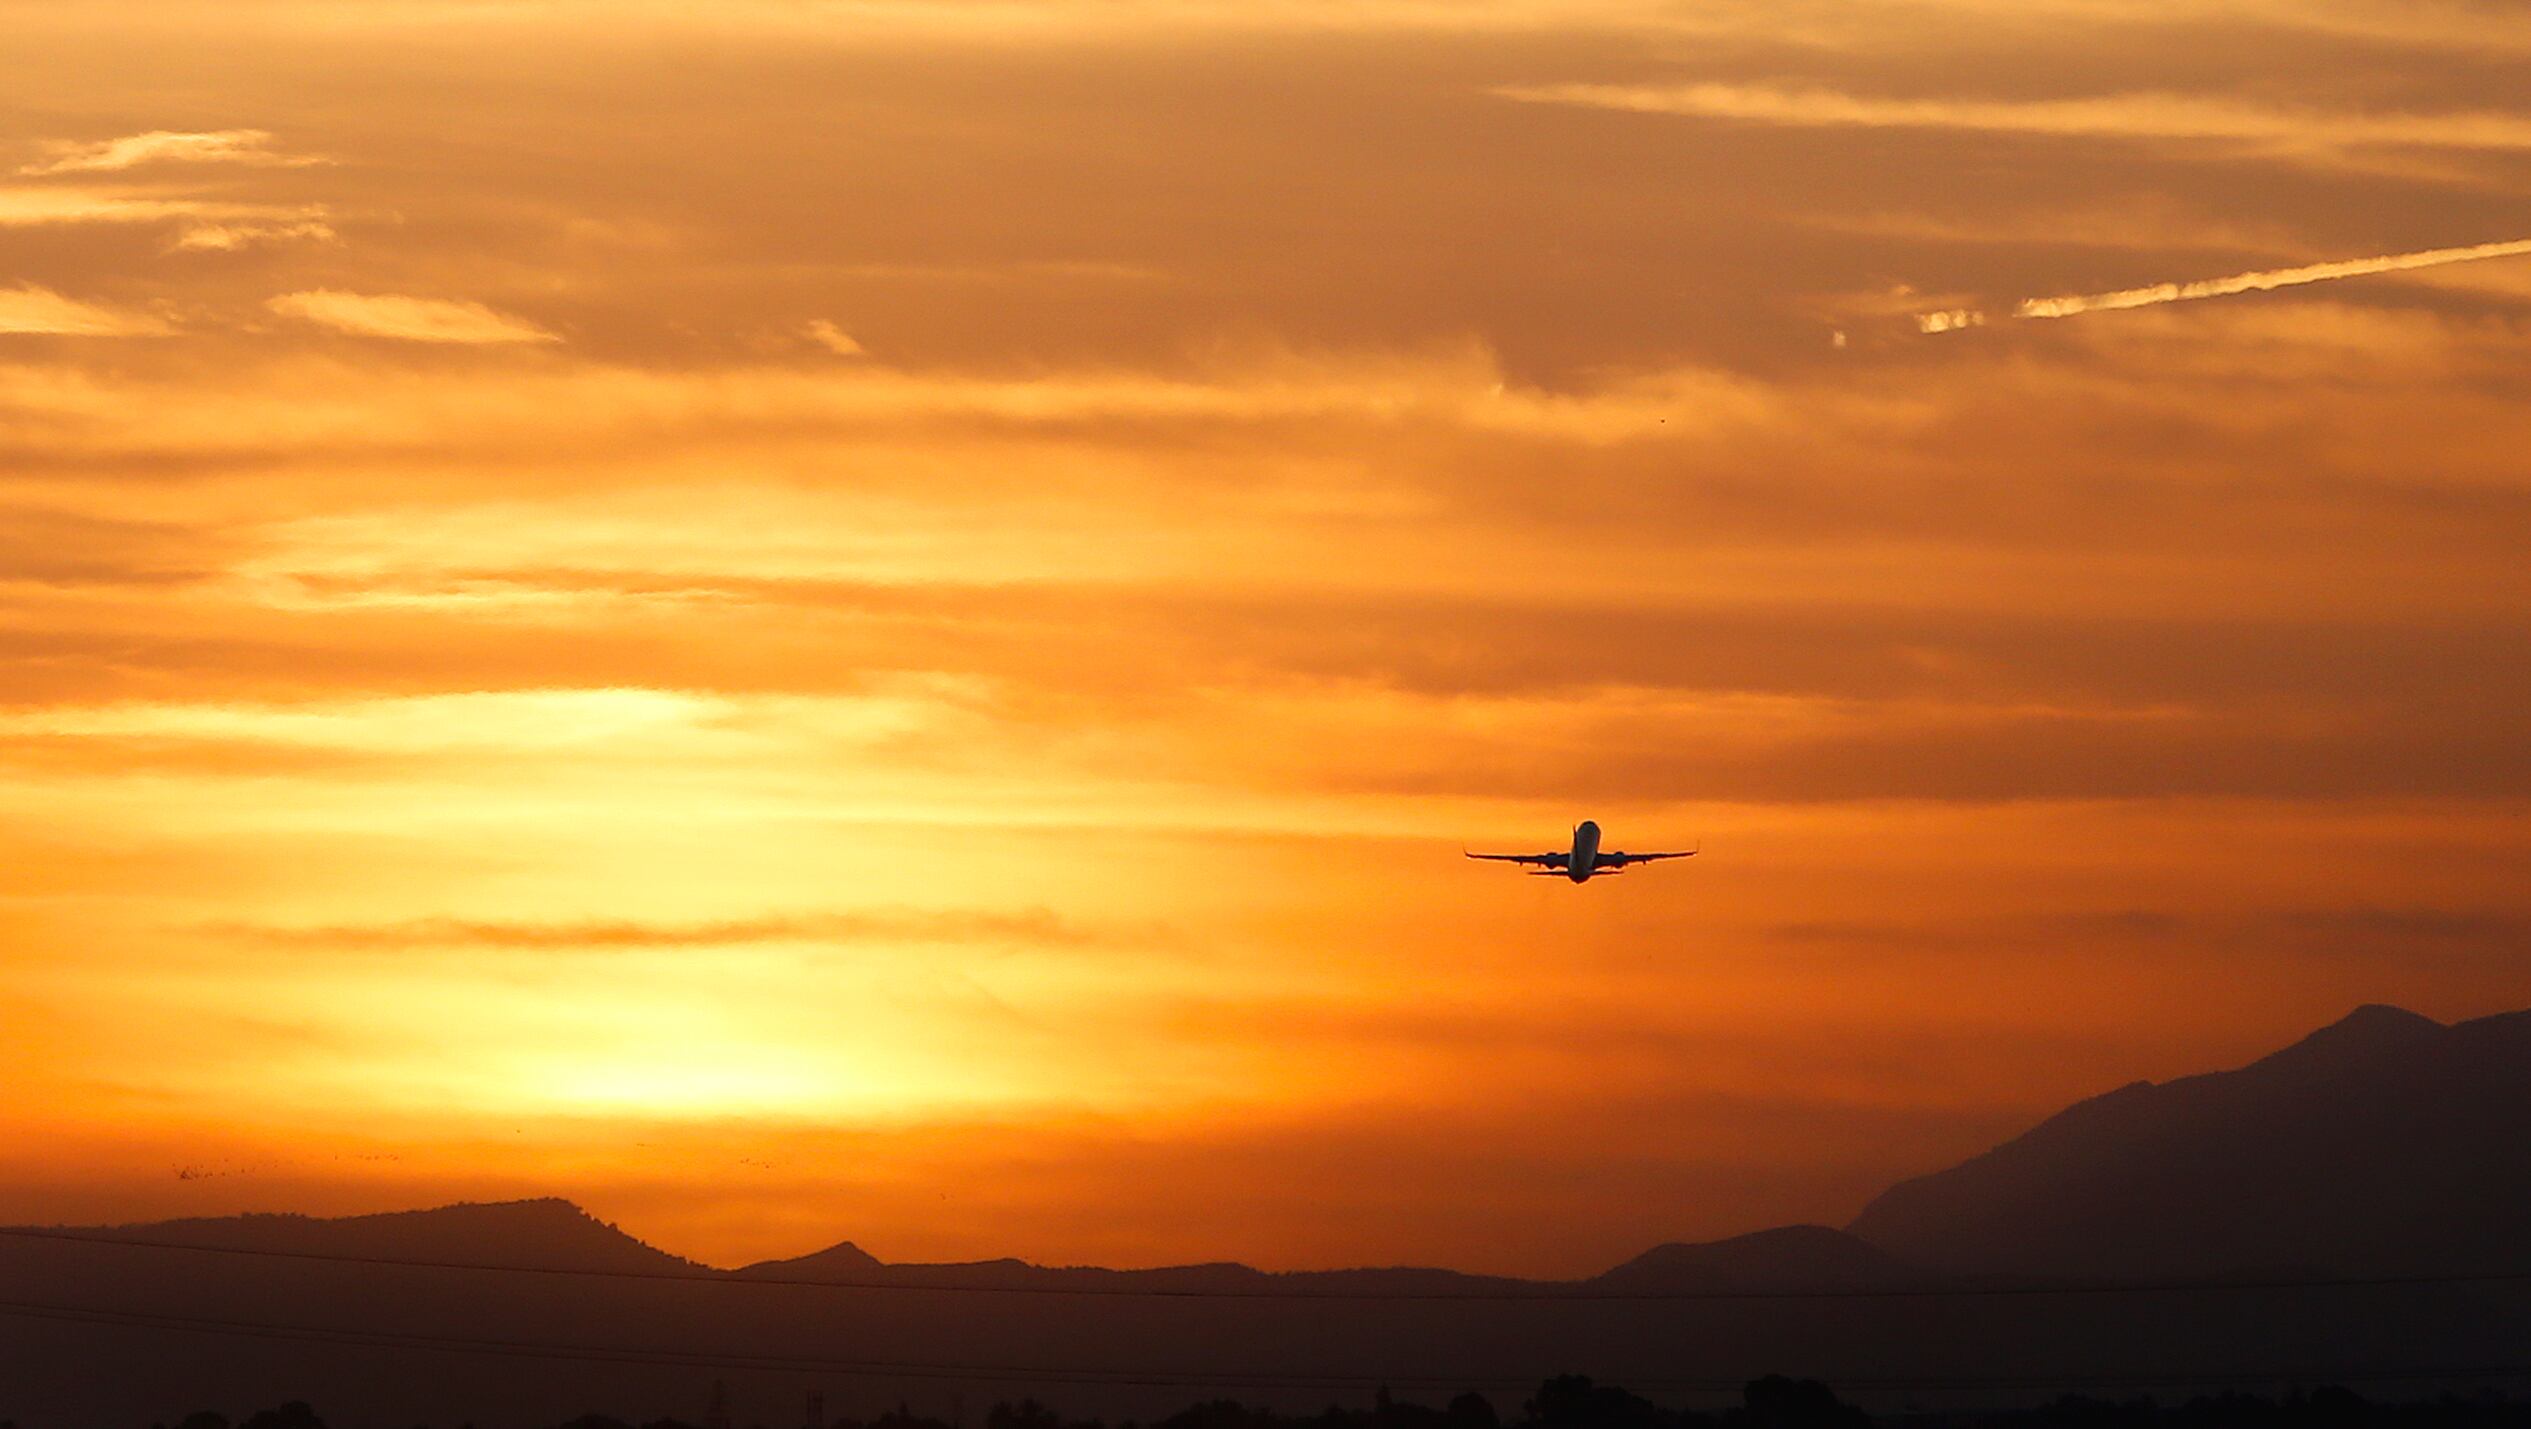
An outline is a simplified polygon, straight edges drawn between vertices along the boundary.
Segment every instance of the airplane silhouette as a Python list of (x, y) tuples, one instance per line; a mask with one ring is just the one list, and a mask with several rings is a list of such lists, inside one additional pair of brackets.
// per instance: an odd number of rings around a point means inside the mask
[(1540, 865), (1530, 876), (1562, 877), (1579, 884), (1598, 874), (1618, 872), (1635, 863), (1694, 856), (1697, 851), (1630, 853), (1622, 851), (1599, 851), (1601, 831), (1596, 822), (1585, 819), (1574, 828), (1570, 850), (1530, 854), (1463, 853), (1471, 859)]

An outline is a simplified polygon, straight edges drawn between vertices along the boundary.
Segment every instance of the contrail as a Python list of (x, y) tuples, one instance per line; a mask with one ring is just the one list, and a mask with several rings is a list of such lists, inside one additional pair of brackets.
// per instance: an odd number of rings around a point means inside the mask
[[(2129, 309), (2494, 258), (2531, 255), (2531, 238), (2259, 271), (2186, 283), (2169, 283), (2095, 294), (2029, 298), (2019, 303), (2011, 315), (2018, 319), (2057, 319), (2098, 311)], [(1986, 315), (1971, 308), (1916, 314), (1920, 332), (1934, 334), (1985, 324)]]

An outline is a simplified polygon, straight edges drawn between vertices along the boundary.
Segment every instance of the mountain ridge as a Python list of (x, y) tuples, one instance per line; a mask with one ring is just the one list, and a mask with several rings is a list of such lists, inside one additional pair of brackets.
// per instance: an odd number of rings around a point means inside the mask
[(2075, 1103), (1993, 1148), (1947, 1169), (1896, 1182), (1845, 1227), (1863, 1240), (1918, 1263), (1964, 1273), (2156, 1277), (2290, 1271), (2343, 1275), (2402, 1274), (2531, 1264), (2531, 1227), (2511, 1210), (2531, 1196), (2531, 1013), (2506, 1013), (2447, 1025), (2395, 1007), (2371, 1003), (2285, 1047), (2238, 1068), (2125, 1086)]
[[(1833, 1262), (1888, 1271), (1896, 1263), (1841, 1231), (1819, 1226), (1775, 1228), (1709, 1242), (1665, 1243), (1595, 1275), (1575, 1278), (1529, 1278), (1406, 1265), (1267, 1270), (1230, 1260), (1130, 1268), (1042, 1264), (1014, 1257), (958, 1262), (885, 1261), (848, 1240), (805, 1254), (720, 1268), (689, 1260), (645, 1243), (562, 1197), (538, 1197), (336, 1217), (273, 1212), (90, 1226), (5, 1227), (104, 1242), (148, 1242), (263, 1255), (372, 1260), (393, 1264), (646, 1274), (800, 1284), (1241, 1294), (1313, 1293), (1447, 1294), (1458, 1291), (1516, 1292), (1586, 1286), (1674, 1288), (1692, 1282), (1736, 1289), (1766, 1282), (1770, 1255), (1787, 1252), (1786, 1270), (1805, 1283), (1856, 1279), (1821, 1271)], [(485, 1246), (521, 1245), (517, 1231), (542, 1228), (569, 1238), (538, 1247), (546, 1253), (506, 1261), (484, 1257)], [(511, 1233), (467, 1239), (489, 1228)]]
[(562, 1197), (549, 1196), (497, 1201), (461, 1201), (438, 1206), (327, 1218), (294, 1212), (264, 1212), (88, 1226), (8, 1227), (57, 1231), (105, 1241), (138, 1240), (248, 1253), (359, 1256), (411, 1262), (480, 1260), (485, 1252), (529, 1248), (540, 1257), (533, 1263), (561, 1270), (710, 1273), (711, 1268), (651, 1245)]

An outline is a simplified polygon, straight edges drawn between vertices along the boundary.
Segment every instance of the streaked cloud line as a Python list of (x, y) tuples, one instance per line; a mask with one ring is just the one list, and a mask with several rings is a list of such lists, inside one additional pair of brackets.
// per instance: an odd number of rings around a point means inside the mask
[(2061, 99), (1889, 98), (1824, 89), (1725, 84), (1639, 85), (1570, 83), (1501, 87), (1495, 94), (1526, 102), (1802, 127), (1932, 129), (2052, 136), (2249, 142), (2295, 153), (2361, 147), (2401, 147), (2513, 152), (2531, 150), (2531, 116), (2487, 110), (2434, 113), (2364, 113), (2260, 106), (2227, 99), (2158, 92), (2138, 92)]
[(53, 290), (29, 284), (13, 289), (0, 289), (0, 334), (79, 336), (142, 336), (166, 334), (172, 330), (164, 320), (147, 314), (135, 313), (65, 297)]
[(829, 319), (817, 318), (807, 322), (801, 330), (808, 340), (836, 356), (845, 357), (866, 356), (866, 350), (862, 344)]
[(259, 245), (294, 242), (333, 243), (340, 238), (322, 204), (285, 205), (216, 200), (60, 184), (17, 184), (0, 186), (0, 229), (80, 225), (180, 225), (164, 246), (168, 252), (228, 252)]
[(2531, 255), (2531, 238), (2314, 264), (2285, 269), (2258, 271), (2187, 283), (2169, 283), (2089, 295), (2068, 295), (2026, 299), (2016, 306), (2014, 316), (2026, 319), (2064, 318), (2092, 311), (2128, 309), (2504, 257)]
[(682, 923), (621, 919), (570, 921), (485, 920), (437, 916), (382, 923), (300, 926), (221, 923), (205, 925), (199, 931), (218, 936), (283, 946), (344, 950), (385, 950), (474, 947), (513, 951), (585, 952), (791, 943), (880, 942), (1015, 942), (1036, 945), (1089, 945), (1112, 941), (1111, 937), (1064, 920), (1046, 908), (1004, 912), (899, 910), (793, 914)]
[(151, 223), (176, 220), (212, 221), (217, 220), (293, 221), (321, 219), (326, 211), (318, 205), (280, 205), (214, 200), (75, 185), (16, 184), (0, 187), (0, 228), (93, 223)]
[[(907, 35), (985, 46), (1190, 34), (1386, 35), (1431, 32), (1519, 35), (1540, 33), (1791, 38), (1811, 47), (1854, 53), (1919, 44), (1928, 22), (2046, 21), (2058, 31), (2077, 26), (2108, 30), (2183, 28), (2201, 17), (2188, 8), (2147, 0), (1919, 0), (1878, 4), (1787, 4), (1780, 0), (1345, 0), (1260, 0), (1234, 5), (1205, 0), (737, 0), (703, 8), (658, 0), (478, 0), (456, 7), (443, 0), (376, 0), (354, 7), (314, 0), (159, 0), (155, 10), (198, 24), (303, 33), (314, 24), (336, 33), (375, 35), (446, 30), (456, 24), (570, 30), (597, 20), (612, 27), (813, 42)], [(2221, 18), (2230, 24), (2287, 35), (2306, 33), (2405, 46), (2514, 54), (2531, 47), (2531, 30), (2510, 14), (2450, 0), (2226, 0)], [(29, 3), (29, 22), (51, 19), (49, 8)]]
[(269, 148), (273, 135), (259, 128), (210, 131), (151, 131), (94, 142), (56, 141), (47, 146), (53, 158), (20, 167), (20, 174), (39, 176), (67, 173), (116, 172), (161, 162), (222, 163), (269, 167), (301, 167), (329, 162), (321, 157), (282, 153)]
[[(2037, 297), (2021, 300), (2011, 314), (2016, 319), (2059, 319), (2091, 312), (2131, 309), (2506, 257), (2531, 256), (2531, 238), (2311, 264), (2285, 269), (2263, 270), (2183, 283), (2165, 283), (2098, 293)], [(1920, 333), (1933, 335), (1987, 324), (1987, 315), (1978, 309), (1958, 308), (1915, 314)]]
[(387, 294), (371, 295), (322, 289), (278, 295), (266, 303), (273, 311), (353, 335), (435, 343), (468, 344), (542, 343), (560, 341), (559, 336), (529, 321), (496, 311), (477, 302)]
[(327, 245), (340, 239), (336, 229), (320, 217), (282, 222), (196, 223), (182, 230), (166, 245), (169, 252), (231, 252), (263, 244), (302, 241)]

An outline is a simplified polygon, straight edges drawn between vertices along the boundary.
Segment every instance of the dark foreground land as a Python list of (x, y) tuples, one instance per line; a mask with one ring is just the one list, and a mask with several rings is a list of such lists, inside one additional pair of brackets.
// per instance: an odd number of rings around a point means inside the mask
[[(849, 1389), (860, 1405), (908, 1404), (965, 1429), (995, 1400), (1041, 1394), (1084, 1418), (1183, 1429), (1482, 1429), (1493, 1422), (1404, 1406), (1317, 1416), (1330, 1399), (1361, 1407), (1382, 1384), (1408, 1399), (1479, 1389), (1530, 1429), (1797, 1429), (1863, 1422), (1817, 1397), (1760, 1398), (1690, 1419), (1554, 1375), (1586, 1374), (1667, 1404), (1721, 1405), (1770, 1371), (1816, 1379), (1884, 1419), (1943, 1425), (2132, 1426), (2523, 1423), (2520, 1411), (2481, 1395), (2531, 1391), (2531, 1012), (2450, 1025), (2372, 1006), (2246, 1067), (2107, 1092), (1962, 1165), (1895, 1184), (1846, 1227), (1787, 1226), (1715, 1242), (1661, 1245), (1587, 1279), (1545, 1282), (1406, 1268), (1275, 1273), (1224, 1262), (1126, 1271), (999, 1261), (893, 1264), (850, 1244), (729, 1271), (678, 1259), (557, 1200), (473, 1205), (332, 1220), (268, 1214), (117, 1227), (0, 1227), (0, 1416), (34, 1429), (135, 1429), (192, 1407), (316, 1403), (348, 1429), (542, 1429), (591, 1412), (638, 1424), (665, 1413), (703, 1418), (718, 1380), (736, 1426), (833, 1425), (803, 1410), (814, 1393)], [(1038, 1410), (987, 1429), (1068, 1429)], [(1187, 1402), (1226, 1394), (1263, 1411)]]
[[(1711, 1410), (1667, 1408), (1617, 1386), (1572, 1374), (1547, 1380), (1507, 1418), (1484, 1394), (1464, 1393), (1439, 1406), (1397, 1400), (1383, 1389), (1362, 1409), (1331, 1405), (1315, 1413), (1283, 1413), (1229, 1399), (1206, 1400), (1148, 1423), (1120, 1420), (1113, 1429), (1876, 1429), (2338, 1429), (2520, 1429), (2531, 1424), (2531, 1400), (2494, 1393), (2380, 1401), (2335, 1384), (2265, 1396), (2233, 1392), (2166, 1402), (2147, 1396), (2115, 1400), (2073, 1395), (2027, 1408), (1981, 1412), (1901, 1410), (1875, 1414), (1848, 1403), (1819, 1381), (1770, 1376), (1748, 1383), (1735, 1405)], [(171, 1429), (330, 1429), (321, 1416), (305, 1402), (291, 1402), (233, 1422), (216, 1411), (197, 1411), (176, 1422)], [(1102, 1419), (1074, 1419), (1035, 1399), (997, 1402), (981, 1415), (982, 1429), (1110, 1429)], [(808, 1420), (804, 1429), (967, 1429), (963, 1412), (953, 1422), (899, 1406), (869, 1419)], [(553, 1429), (728, 1429), (725, 1419), (703, 1425), (668, 1417), (638, 1425), (594, 1413), (566, 1421)]]

